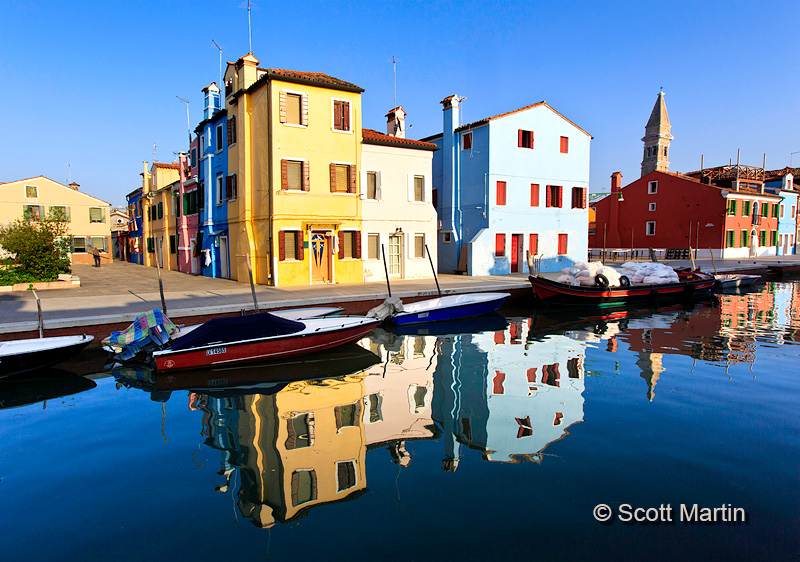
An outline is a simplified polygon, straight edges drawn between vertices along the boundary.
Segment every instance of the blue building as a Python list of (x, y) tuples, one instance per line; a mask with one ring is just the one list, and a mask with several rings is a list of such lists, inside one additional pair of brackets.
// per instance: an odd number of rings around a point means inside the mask
[(202, 272), (203, 276), (230, 278), (230, 267), (227, 206), (223, 200), (227, 170), (228, 141), (230, 130), (226, 110), (222, 109), (220, 90), (214, 82), (202, 90), (204, 94), (204, 119), (195, 130), (199, 138), (197, 157), (192, 152), (192, 163), (197, 162), (202, 202), (199, 212), (199, 234)]
[(143, 255), (144, 251), (143, 240), (142, 201), (142, 188), (139, 187), (126, 196), (128, 210), (129, 222), (128, 246), (127, 253), (131, 263), (143, 264)]
[(555, 271), (587, 259), (588, 225), (589, 154), (591, 135), (557, 112), (544, 101), (462, 126), (459, 117), (460, 98), (454, 95), (443, 99), (443, 133), (424, 139), (439, 146), (433, 160), (433, 197), (440, 224), (438, 236), (438, 268), (441, 273), (461, 272), (471, 275), (505, 274), (526, 271), (526, 251), (540, 259), (542, 271)]
[(784, 168), (784, 169), (766, 172), (764, 187), (765, 192), (772, 193), (783, 197), (778, 213), (777, 255), (791, 255), (796, 254), (796, 246), (798, 202), (798, 193), (793, 185), (793, 168)]

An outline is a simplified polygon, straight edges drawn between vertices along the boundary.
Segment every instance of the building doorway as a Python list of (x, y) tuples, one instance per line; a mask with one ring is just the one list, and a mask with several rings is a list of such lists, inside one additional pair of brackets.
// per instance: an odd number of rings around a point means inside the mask
[(389, 277), (402, 278), (402, 258), (403, 238), (401, 234), (391, 234), (389, 237), (388, 249), (386, 258)]
[(520, 271), (520, 264), (523, 260), (522, 256), (523, 246), (521, 234), (512, 234), (511, 237), (510, 266), (510, 272), (514, 273)]
[(219, 236), (220, 260), (220, 274), (222, 278), (230, 278), (229, 265), (229, 259), (228, 236)]
[(191, 273), (196, 275), (198, 272), (198, 261), (196, 249), (196, 243), (197, 245), (196, 239), (192, 239), (190, 243), (189, 262), (190, 260)]
[(312, 283), (331, 283), (332, 248), (331, 238), (327, 234), (327, 232), (319, 231), (312, 231), (310, 243), (311, 249), (311, 279)]

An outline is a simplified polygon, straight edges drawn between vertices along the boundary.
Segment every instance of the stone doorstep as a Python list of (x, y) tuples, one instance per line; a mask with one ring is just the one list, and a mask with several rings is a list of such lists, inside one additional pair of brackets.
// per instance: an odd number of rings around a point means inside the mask
[(0, 286), (0, 292), (23, 291), (28, 290), (31, 285), (33, 285), (33, 289), (39, 290), (60, 289), (68, 289), (80, 287), (80, 280), (77, 276), (66, 274), (60, 274), (58, 281), (49, 282), (27, 283), (19, 283), (11, 285)]

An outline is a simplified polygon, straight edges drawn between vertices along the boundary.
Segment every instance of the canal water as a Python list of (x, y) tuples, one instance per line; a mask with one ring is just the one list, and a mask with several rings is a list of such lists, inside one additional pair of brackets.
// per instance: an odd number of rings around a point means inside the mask
[(400, 333), (378, 329), (355, 346), (277, 366), (201, 372), (187, 377), (161, 377), (131, 369), (86, 378), (60, 373), (48, 382), (3, 381), (0, 387), (0, 521), (0, 550), (3, 560), (795, 560), (800, 554), (800, 422), (800, 284), (773, 282), (747, 293), (721, 295), (687, 308), (569, 313), (507, 308), (498, 315)]

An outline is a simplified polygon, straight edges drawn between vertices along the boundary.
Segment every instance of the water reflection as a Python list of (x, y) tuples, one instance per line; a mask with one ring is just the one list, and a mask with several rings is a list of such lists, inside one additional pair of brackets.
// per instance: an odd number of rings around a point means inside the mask
[(80, 393), (95, 388), (97, 383), (87, 378), (61, 369), (47, 368), (21, 376), (0, 379), (0, 409), (14, 408), (43, 402), (43, 408), (47, 407), (47, 401)]
[(774, 284), (758, 293), (728, 294), (692, 309), (676, 306), (656, 311), (641, 309), (591, 315), (559, 311), (531, 316), (491, 317), (464, 325), (438, 325), (403, 334), (377, 329), (357, 346), (313, 358), (292, 360), (278, 366), (209, 371), (183, 375), (154, 376), (143, 372), (116, 373), (124, 384), (148, 389), (155, 399), (167, 400), (175, 390), (188, 390), (189, 409), (201, 413), (203, 445), (220, 453), (220, 467), (212, 487), (218, 492), (235, 494), (239, 512), (261, 528), (298, 520), (319, 506), (356, 499), (368, 491), (367, 452), (379, 449), (401, 469), (415, 462), (409, 442), (428, 440), (441, 444), (441, 469), (454, 473), (467, 452), (475, 450), (483, 461), (503, 463), (547, 463), (546, 449), (569, 436), (572, 427), (583, 421), (588, 358), (611, 354), (627, 365), (644, 381), (641, 399), (655, 401), (658, 383), (670, 375), (670, 355), (683, 356), (728, 368), (738, 363), (755, 364), (757, 341), (796, 341), (799, 326), (797, 284)]

